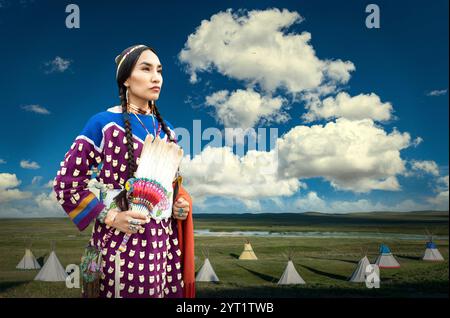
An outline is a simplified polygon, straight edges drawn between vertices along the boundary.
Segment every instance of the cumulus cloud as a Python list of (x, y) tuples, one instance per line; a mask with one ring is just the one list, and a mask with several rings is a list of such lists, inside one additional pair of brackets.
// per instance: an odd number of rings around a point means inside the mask
[(447, 175), (448, 176), (441, 177), (437, 179), (437, 184), (435, 190), (436, 193), (437, 191), (437, 195), (433, 197), (428, 198), (428, 202), (433, 205), (436, 209), (445, 210), (449, 211), (448, 210), (449, 206), (449, 176)]
[(400, 155), (401, 150), (411, 145), (409, 133), (401, 133), (394, 129), (390, 134), (374, 124), (371, 119), (353, 121), (343, 118), (339, 118), (334, 122), (330, 122), (325, 125), (301, 126), (294, 127), (283, 136), (277, 140), (278, 157), (280, 177), (291, 178), (301, 178), (322, 177), (329, 181), (336, 189), (358, 192), (367, 192), (373, 190), (384, 190), (395, 191), (401, 188), (395, 175), (405, 172), (405, 164)]
[(439, 96), (446, 95), (448, 90), (446, 89), (442, 89), (444, 90), (433, 90), (427, 93), (427, 96)]
[(412, 160), (411, 163), (411, 169), (414, 171), (419, 172), (423, 172), (436, 176), (440, 175), (439, 174), (439, 169), (437, 164), (433, 161), (429, 160), (424, 161)]
[(449, 190), (440, 192), (434, 197), (429, 198), (428, 201), (430, 203), (437, 209), (441, 210), (445, 210), (448, 211), (449, 205)]
[(66, 215), (59, 202), (57, 201), (56, 196), (54, 191), (51, 191), (47, 193), (41, 193), (35, 196), (34, 201), (36, 204), (35, 210), (36, 208), (40, 213), (40, 215), (55, 216), (64, 216)]
[(21, 108), (29, 112), (34, 112), (34, 113), (47, 115), (51, 113), (44, 107), (39, 105), (25, 105)]
[(17, 187), (21, 182), (17, 177), (15, 174), (5, 173), (0, 173), (0, 189), (5, 190), (3, 189), (8, 189)]
[(448, 176), (439, 177), (437, 181), (438, 185), (443, 187), (443, 189), (447, 189), (448, 191), (449, 185), (449, 176), (447, 175)]
[[(0, 173), (0, 217), (16, 218), (31, 217), (52, 217), (67, 216), (57, 200), (56, 195), (53, 190), (48, 191), (48, 188), (52, 188), (53, 181), (49, 181), (46, 185), (32, 192), (28, 191), (23, 191), (18, 188), (22, 181), (17, 178), (16, 174), (4, 173)], [(32, 185), (38, 185), (42, 177), (38, 176), (33, 178)], [(44, 194), (43, 189), (46, 189)]]
[(300, 212), (305, 212), (312, 211), (326, 213), (347, 213), (364, 212), (385, 211), (402, 212), (432, 210), (444, 210), (448, 211), (449, 197), (449, 180), (448, 176), (437, 178), (436, 196), (425, 198), (424, 202), (418, 202), (409, 198), (393, 204), (387, 204), (379, 202), (374, 202), (369, 199), (347, 200), (339, 200), (329, 201), (324, 198), (321, 198), (316, 192), (312, 191), (297, 199), (294, 203), (294, 208)]
[(325, 213), (349, 213), (364, 212), (387, 211), (399, 212), (420, 211), (430, 209), (430, 205), (416, 202), (412, 200), (404, 200), (394, 204), (390, 205), (378, 202), (373, 202), (369, 199), (347, 200), (335, 200), (329, 202), (323, 198), (320, 198), (316, 192), (312, 191), (306, 194), (305, 196), (301, 197), (294, 202), (294, 208), (300, 212), (311, 212), (309, 211)]
[[(231, 147), (207, 147), (192, 159), (186, 156), (182, 163), (182, 169), (186, 177), (186, 184), (193, 196), (202, 201), (207, 197), (216, 196), (237, 198), (249, 206), (256, 206), (255, 200), (280, 198), (284, 196), (291, 196), (301, 189), (307, 188), (303, 181), (308, 178), (321, 177), (328, 181), (335, 189), (363, 193), (375, 190), (397, 191), (401, 189), (397, 176), (405, 173), (406, 162), (400, 157), (401, 150), (413, 145), (409, 134), (399, 132), (395, 128), (389, 133), (377, 126), (372, 119), (354, 120), (341, 118), (323, 125), (305, 126), (301, 125), (294, 127), (276, 140), (274, 149), (267, 151), (248, 150), (245, 155), (239, 156), (233, 152)], [(314, 205), (318, 205), (320, 201), (316, 194), (311, 193), (308, 201), (314, 201)]]
[(327, 212), (328, 208), (327, 209), (327, 204), (324, 200), (320, 198), (316, 192), (312, 191), (309, 191), (305, 196), (298, 199), (294, 202), (294, 207), (303, 212)]
[(315, 120), (322, 119), (330, 120), (331, 119), (343, 117), (352, 120), (359, 120), (368, 118), (377, 121), (386, 121), (391, 119), (393, 110), (391, 103), (387, 102), (382, 103), (379, 96), (373, 93), (367, 94), (360, 94), (356, 96), (351, 96), (345, 92), (340, 92), (336, 97), (328, 97), (323, 100), (316, 99), (306, 104), (308, 112), (302, 115), (302, 118), (307, 122), (311, 122)]
[(221, 74), (230, 78), (244, 81), (250, 85), (259, 84), (261, 88), (267, 92), (272, 92), (278, 88), (283, 88), (293, 94), (308, 90), (313, 90), (323, 86), (345, 83), (350, 79), (350, 73), (356, 68), (352, 62), (335, 59), (319, 59), (310, 43), (311, 34), (305, 31), (300, 34), (293, 32), (286, 34), (284, 30), (303, 21), (299, 13), (287, 10), (271, 9), (233, 12), (231, 8), (225, 11), (212, 15), (209, 20), (203, 20), (194, 33), (190, 34), (184, 48), (178, 55), (179, 60), (187, 65), (187, 71), (190, 75), (190, 81), (195, 84), (198, 80), (197, 74), (201, 72), (210, 72), (215, 70)]
[(21, 200), (26, 199), (31, 197), (31, 193), (22, 191), (17, 188), (22, 182), (17, 178), (16, 174), (4, 173), (0, 173), (0, 204), (2, 204), (10, 201)]
[(33, 161), (23, 160), (20, 161), (20, 166), (25, 169), (39, 169), (40, 167), (38, 163)]
[(233, 92), (225, 90), (218, 91), (206, 97), (206, 105), (214, 107), (217, 121), (227, 127), (233, 128), (238, 127), (246, 128), (253, 127), (262, 119), (268, 122), (272, 122), (281, 123), (285, 122), (289, 119), (289, 115), (285, 112), (281, 110), (282, 106), (287, 103), (286, 99), (279, 97), (274, 98), (267, 96), (263, 96), (251, 89), (244, 90), (240, 89)]
[(43, 177), (41, 176), (37, 176), (33, 177), (33, 178), (31, 182), (32, 185), (36, 185), (39, 184)]
[(45, 63), (45, 73), (49, 74), (50, 73), (56, 73), (54, 72), (60, 73), (64, 72), (70, 67), (71, 63), (71, 61), (58, 56), (57, 56), (52, 60), (50, 61)]
[(50, 180), (43, 186), (46, 188), (52, 188), (54, 187), (53, 182), (54, 184), (54, 180)]
[(248, 151), (245, 156), (241, 157), (235, 155), (230, 147), (206, 147), (202, 152), (191, 159), (187, 156), (183, 159), (182, 164), (180, 169), (185, 177), (185, 183), (191, 194), (196, 199), (202, 201), (209, 196), (220, 196), (232, 198), (239, 200), (249, 207), (259, 207), (257, 199), (283, 196), (290, 196), (297, 192), (301, 186), (301, 182), (296, 178), (288, 178), (278, 179), (277, 172), (277, 156), (274, 150), (268, 152), (252, 150)]

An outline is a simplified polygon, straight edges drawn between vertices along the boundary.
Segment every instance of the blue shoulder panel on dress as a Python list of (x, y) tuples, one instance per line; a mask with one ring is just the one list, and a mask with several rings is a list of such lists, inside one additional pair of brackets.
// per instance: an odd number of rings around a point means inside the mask
[(102, 130), (103, 126), (101, 120), (100, 121), (101, 113), (98, 113), (89, 118), (89, 119), (82, 130), (81, 131), (79, 135), (82, 135), (90, 139), (96, 145), (94, 146), (100, 147), (100, 144), (102, 140)]
[[(91, 117), (88, 121), (83, 129), (80, 134), (88, 138), (99, 148), (102, 141), (103, 135), (102, 129), (108, 124), (113, 122), (122, 127), (124, 127), (124, 122), (122, 113), (116, 113), (108, 111), (104, 111), (96, 114)], [(132, 116), (130, 116), (131, 125), (134, 135), (143, 140), (145, 139), (145, 134), (147, 133), (143, 129), (140, 123)], [(149, 118), (141, 118), (147, 128), (150, 132), (154, 131), (152, 116), (147, 117)], [(174, 132), (174, 126), (168, 121), (164, 120), (167, 126)], [(162, 129), (159, 137), (164, 138), (166, 134)], [(155, 118), (155, 122), (157, 126), (157, 122)]]

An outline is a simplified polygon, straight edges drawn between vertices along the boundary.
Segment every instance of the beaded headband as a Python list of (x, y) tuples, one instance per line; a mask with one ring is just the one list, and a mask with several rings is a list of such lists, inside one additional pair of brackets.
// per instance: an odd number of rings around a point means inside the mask
[[(116, 72), (116, 78), (117, 78), (119, 70), (121, 65), (128, 55), (134, 51), (135, 50), (142, 47), (147, 47), (144, 45), (138, 45), (133, 47), (132, 47), (129, 51), (124, 54), (122, 58), (118, 64)], [(119, 54), (115, 59), (115, 60), (117, 64), (117, 61), (120, 56)]]

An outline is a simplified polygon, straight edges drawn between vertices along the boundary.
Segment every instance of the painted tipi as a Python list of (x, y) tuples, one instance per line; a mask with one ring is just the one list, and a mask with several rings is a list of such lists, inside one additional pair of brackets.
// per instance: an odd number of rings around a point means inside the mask
[(426, 247), (425, 252), (423, 258), (424, 261), (444, 261), (444, 259), (443, 257), (437, 248), (436, 244), (432, 241), (430, 239), (430, 241), (426, 243)]
[(401, 266), (400, 265), (391, 252), (388, 246), (383, 244), (381, 244), (380, 249), (380, 254), (377, 259), (375, 263), (380, 268), (398, 268)]

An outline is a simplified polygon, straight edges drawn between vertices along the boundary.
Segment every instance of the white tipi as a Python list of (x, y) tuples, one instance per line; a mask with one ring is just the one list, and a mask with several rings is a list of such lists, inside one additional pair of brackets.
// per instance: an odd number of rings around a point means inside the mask
[(356, 268), (349, 279), (350, 282), (358, 282), (356, 283), (365, 282), (366, 280), (366, 269), (369, 264), (370, 266), (370, 262), (366, 255), (358, 262), (358, 263)]
[(53, 247), (52, 250), (47, 260), (42, 268), (34, 279), (34, 280), (47, 281), (55, 282), (60, 281), (66, 281), (67, 274), (64, 269), (57, 257)]
[(203, 265), (196, 275), (196, 279), (195, 280), (199, 282), (216, 282), (220, 281), (214, 270), (208, 258), (206, 258)]
[(40, 269), (41, 267), (37, 261), (31, 250), (27, 248), (25, 251), (25, 254), (21, 260), (16, 267), (16, 269)]
[(380, 249), (380, 254), (377, 259), (375, 263), (380, 268), (398, 268), (401, 266), (400, 265), (391, 252), (388, 246), (383, 244), (381, 244)]
[(252, 247), (249, 241), (247, 239), (247, 241), (244, 245), (244, 249), (239, 257), (240, 260), (256, 260), (258, 259), (252, 248)]
[(277, 284), (279, 285), (298, 284), (305, 284), (305, 282), (298, 272), (297, 271), (292, 261), (292, 252), (289, 253), (288, 261), (287, 265), (280, 279)]

